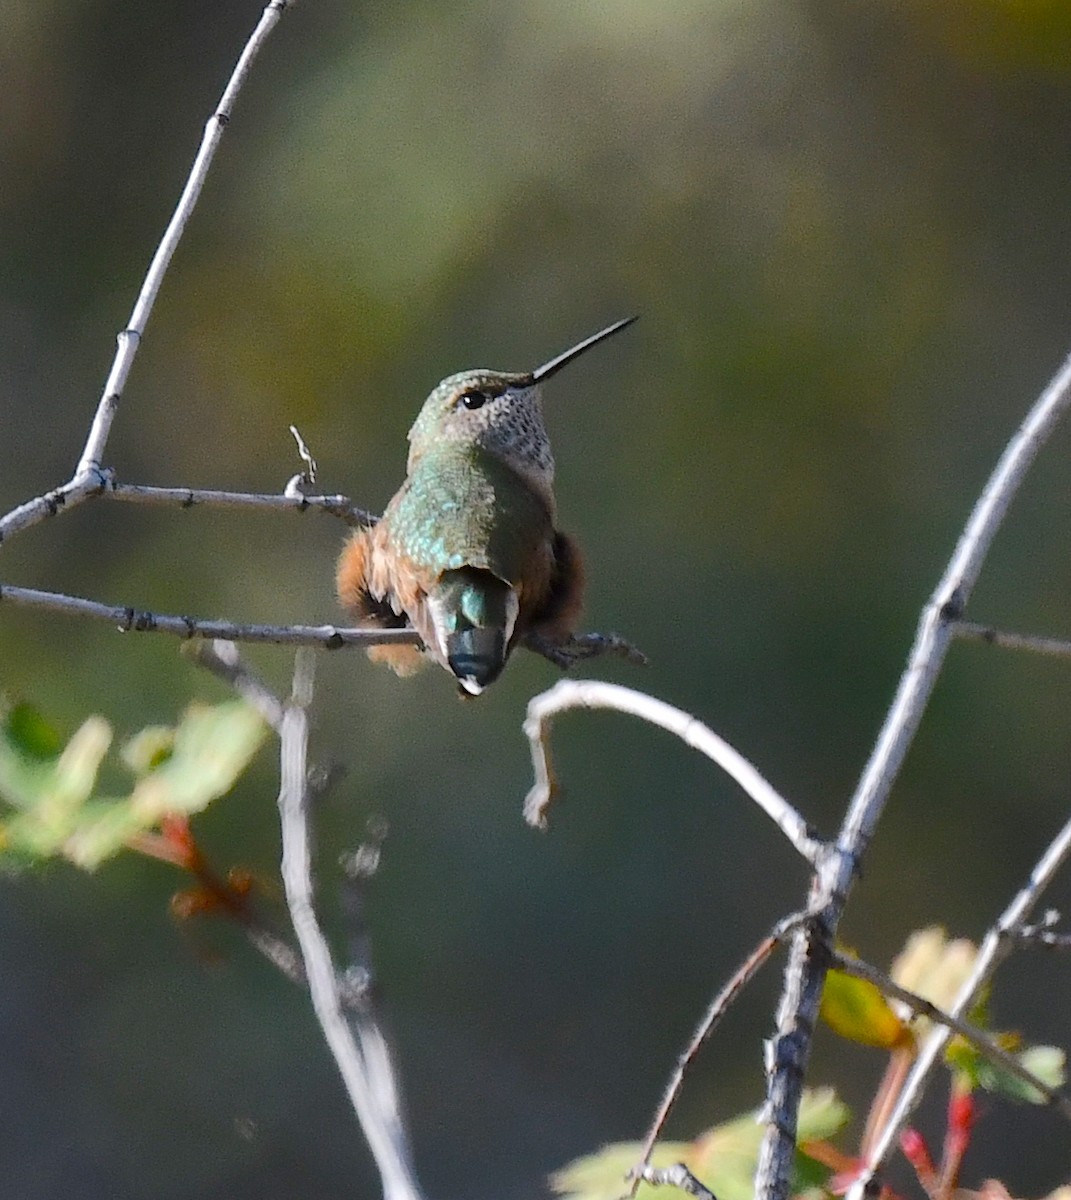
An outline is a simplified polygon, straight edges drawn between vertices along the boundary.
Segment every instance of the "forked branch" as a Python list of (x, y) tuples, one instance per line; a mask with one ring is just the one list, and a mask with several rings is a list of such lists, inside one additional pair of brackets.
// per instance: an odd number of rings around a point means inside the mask
[[(768, 1120), (756, 1180), (756, 1200), (786, 1200), (790, 1186), (799, 1103), (830, 950), (855, 876), (926, 707), (952, 640), (955, 625), (962, 617), (990, 546), (1034, 459), (1071, 403), (1071, 356), (1041, 394), (1006, 447), (973, 510), (944, 573), (922, 613), (913, 646), (891, 706), (848, 809), (835, 848), (818, 872), (809, 909), (818, 921), (806, 925), (795, 935), (786, 974), (772, 1050), (767, 1095)], [(814, 929), (822, 932), (817, 947), (811, 940)]]
[(214, 112), (206, 124), (202, 140), (176, 208), (151, 261), (126, 327), (118, 335), (116, 353), (74, 474), (68, 482), (15, 508), (0, 520), (0, 541), (51, 516), (74, 506), (106, 488), (108, 478), (102, 469), (104, 451), (122, 394), (166, 271), (192, 214), (222, 136), (256, 56), (284, 12), (296, 0), (269, 0), (242, 52)]

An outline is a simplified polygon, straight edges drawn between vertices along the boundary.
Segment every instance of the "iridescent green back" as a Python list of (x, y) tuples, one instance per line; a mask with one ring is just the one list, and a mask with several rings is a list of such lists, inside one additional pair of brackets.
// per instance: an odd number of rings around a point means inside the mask
[(478, 445), (447, 441), (424, 452), (383, 516), (389, 524), (389, 543), (393, 552), (407, 558), (429, 585), (444, 572), (468, 566), (487, 570), (514, 586), (531, 573), (533, 562), (543, 562), (553, 537), (552, 521), (543, 502), (509, 466)]

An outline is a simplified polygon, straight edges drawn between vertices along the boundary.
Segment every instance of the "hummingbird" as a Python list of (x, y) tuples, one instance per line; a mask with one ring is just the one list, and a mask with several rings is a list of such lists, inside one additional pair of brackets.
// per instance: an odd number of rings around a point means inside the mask
[(499, 677), (513, 649), (522, 642), (564, 669), (580, 658), (611, 651), (644, 662), (642, 655), (616, 635), (575, 634), (584, 591), (584, 563), (575, 541), (557, 528), (553, 457), (543, 418), (541, 386), (580, 355), (634, 322), (635, 316), (614, 323), (525, 374), (473, 368), (447, 377), (432, 390), (410, 430), (406, 478), (375, 525), (357, 530), (340, 553), (335, 581), (341, 604), (360, 626), (415, 629), (422, 645), (370, 646), (369, 658), (389, 664), (399, 675), (411, 674), (430, 658), (456, 676), (462, 694), (478, 695)]

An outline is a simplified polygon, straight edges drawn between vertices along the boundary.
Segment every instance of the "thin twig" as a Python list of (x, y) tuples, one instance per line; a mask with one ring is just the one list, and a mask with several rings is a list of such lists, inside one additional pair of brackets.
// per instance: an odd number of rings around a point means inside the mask
[(0, 585), (0, 603), (8, 603), (109, 622), (121, 632), (164, 633), (186, 639), (221, 639), (239, 642), (270, 643), (337, 649), (349, 645), (413, 644), (419, 641), (418, 635), (410, 629), (376, 629), (324, 626), (243, 624), (147, 611), (127, 606), (114, 606), (79, 597), (10, 585)]
[(524, 814), (528, 823), (538, 828), (546, 827), (546, 811), (556, 797), (557, 785), (550, 759), (549, 732), (552, 720), (561, 713), (576, 708), (613, 710), (635, 716), (670, 732), (712, 760), (740, 785), (748, 796), (772, 819), (802, 856), (811, 863), (815, 863), (822, 845), (799, 812), (770, 785), (752, 764), (723, 739), (692, 715), (636, 690), (604, 682), (584, 680), (561, 682), (530, 700), (523, 728), (530, 742), (535, 782), (525, 801)]
[(804, 925), (794, 938), (778, 1013), (778, 1030), (771, 1047), (767, 1094), (768, 1116), (756, 1178), (756, 1200), (786, 1200), (790, 1189), (798, 1112), (828, 958), (833, 941), (855, 875), (923, 714), (952, 639), (954, 623), (961, 618), (992, 541), (1034, 459), (1071, 401), (1071, 356), (1042, 393), (1006, 447), (973, 510), (945, 572), (922, 613), (908, 662), (883, 726), (851, 802), (833, 853), (822, 863), (813, 885), (809, 910), (819, 919)]
[(869, 982), (886, 995), (898, 1000), (917, 1014), (923, 1016), (961, 1036), (986, 1058), (1036, 1091), (1067, 1120), (1071, 1123), (1071, 1100), (1025, 1067), (1019, 1059), (999, 1045), (990, 1034), (958, 1016), (943, 1010), (921, 996), (899, 985), (890, 977), (868, 963), (835, 950), (830, 966), (843, 973)]
[(193, 211), (224, 130), (229, 121), (239, 93), (262, 46), (292, 0), (269, 0), (233, 71), (214, 114), (208, 120), (199, 149), (173, 215), (154, 254), (126, 327), (119, 333), (117, 350), (75, 472), (69, 482), (12, 510), (0, 520), (0, 541), (74, 505), (101, 491), (106, 481), (102, 471), (104, 450), (121, 397), (167, 268)]
[(386, 1046), (371, 1017), (359, 1018), (358, 1043), (347, 1021), (332, 956), (315, 915), (311, 874), (311, 852), (307, 822), (308, 730), (306, 707), (311, 698), (313, 661), (308, 651), (299, 651), (295, 665), (293, 695), (283, 714), (281, 733), (281, 780), (279, 806), (283, 842), (282, 873), (288, 906), (300, 947), (315, 1012), (380, 1171), (385, 1200), (421, 1200), (421, 1192), (412, 1167), (411, 1155), (401, 1119), (394, 1076)]
[[(949, 1017), (958, 1019), (972, 1007), (1000, 964), (1016, 943), (1016, 933), (1061, 865), (1071, 852), (1071, 820), (1069, 820), (1049, 845), (1033, 870), (1027, 883), (1016, 895), (987, 934), (981, 945), (970, 976), (965, 980), (948, 1012)], [(936, 1027), (921, 1049), (888, 1122), (875, 1142), (867, 1168), (853, 1183), (847, 1200), (862, 1200), (895, 1144), (900, 1133), (920, 1099), (929, 1078), (952, 1034), (947, 1025)]]
[(646, 1179), (655, 1145), (680, 1094), (685, 1077), (700, 1049), (740, 994), (777, 947), (788, 937), (802, 918), (798, 913), (782, 921), (757, 945), (715, 996), (697, 1025), (687, 1046), (680, 1056), (676, 1067), (666, 1087), (663, 1098), (643, 1143), (639, 1162), (629, 1173), (633, 1181), (629, 1196), (635, 1196), (640, 1182)]
[(278, 698), (241, 660), (234, 641), (215, 639), (209, 642), (193, 642), (187, 651), (192, 660), (229, 684), (249, 704), (257, 710), (267, 723), (277, 734), (281, 733), (284, 706)]
[(105, 497), (132, 503), (175, 507), (186, 509), (201, 506), (304, 512), (310, 509), (320, 510), (341, 519), (351, 526), (367, 526), (377, 523), (376, 515), (353, 504), (348, 497), (341, 495), (321, 495), (254, 493), (233, 492), (214, 489), (170, 488), (110, 482), (102, 492)]
[(954, 623), (953, 632), (956, 637), (966, 640), (980, 640), (999, 647), (1013, 649), (1023, 649), (1049, 656), (1071, 658), (1071, 641), (1037, 635), (1024, 634), (1001, 630), (983, 624), (961, 620)]

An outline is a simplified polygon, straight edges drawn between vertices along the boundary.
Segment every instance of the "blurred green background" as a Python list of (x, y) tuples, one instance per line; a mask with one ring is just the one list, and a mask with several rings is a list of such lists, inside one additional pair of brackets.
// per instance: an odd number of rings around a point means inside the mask
[[(646, 672), (608, 661), (590, 673), (642, 687), (701, 716), (751, 757), (826, 833), (834, 829), (890, 700), (918, 614), (1001, 447), (1071, 345), (1071, 11), (1061, 0), (747, 3), (736, 0), (382, 4), (305, 0), (284, 20), (255, 68), (157, 306), (113, 432), (107, 459), (125, 481), (277, 491), (298, 467), (287, 425), (296, 422), (320, 461), (322, 486), (379, 510), (401, 479), (411, 417), (438, 378), (471, 365), (527, 370), (616, 317), (642, 312), (636, 329), (586, 357), (547, 388), (562, 522), (588, 553), (588, 627), (625, 633), (651, 655)], [(333, 864), (377, 812), (392, 830), (368, 905), (383, 1001), (395, 1034), (422, 1180), (433, 1197), (538, 1197), (548, 1171), (604, 1142), (641, 1134), (678, 1050), (711, 991), (773, 921), (800, 902), (805, 874), (770, 826), (711, 766), (665, 735), (613, 714), (571, 715), (558, 725), (559, 764), (569, 795), (540, 837), (519, 816), (531, 769), (520, 729), (527, 697), (554, 681), (550, 665), (523, 653), (479, 703), (460, 704), (442, 671), (402, 682), (353, 653), (320, 659), (315, 752), (349, 769), (319, 812), (324, 913), (343, 937)], [(0, 1179), (12, 1200), (373, 1196), (379, 1186), (306, 1003), (227, 929), (172, 925), (165, 909), (176, 874), (130, 856), (87, 877), (65, 867), (0, 881)], [(68, 478), (137, 289), (214, 104), (260, 3), (9, 0), (0, 11), (0, 509)], [(872, 849), (843, 932), (866, 956), (887, 963), (911, 928), (937, 921), (978, 938), (1065, 817), (1071, 789), (1069, 666), (963, 644), (955, 649)], [(6, 545), (0, 579), (165, 611), (275, 622), (337, 620), (331, 577), (343, 530), (328, 517), (157, 510), (97, 502)], [(190, 697), (225, 694), (178, 655), (175, 643), (8, 608), (0, 625), (3, 691), (40, 704), (69, 731), (94, 711), (126, 730), (174, 718)], [(970, 615), (1012, 628), (1071, 634), (1071, 427), (1047, 449), (995, 546)], [(770, 970), (701, 1056), (669, 1133), (685, 1137), (758, 1101), (779, 971)], [(1067, 1181), (1071, 1140), (1052, 1114), (992, 1104), (964, 1181), (998, 1175), (1024, 1196)], [(217, 862), (276, 871), (275, 764), (267, 751), (238, 790), (195, 826)], [(994, 1017), (1036, 1039), (1071, 1043), (1071, 963), (1028, 953), (1004, 968), (993, 999)], [(865, 1106), (882, 1062), (822, 1035), (811, 1075)], [(290, 654), (265, 648), (250, 657), (280, 687), (289, 679)], [(920, 1120), (936, 1141), (943, 1098), (937, 1092)]]

